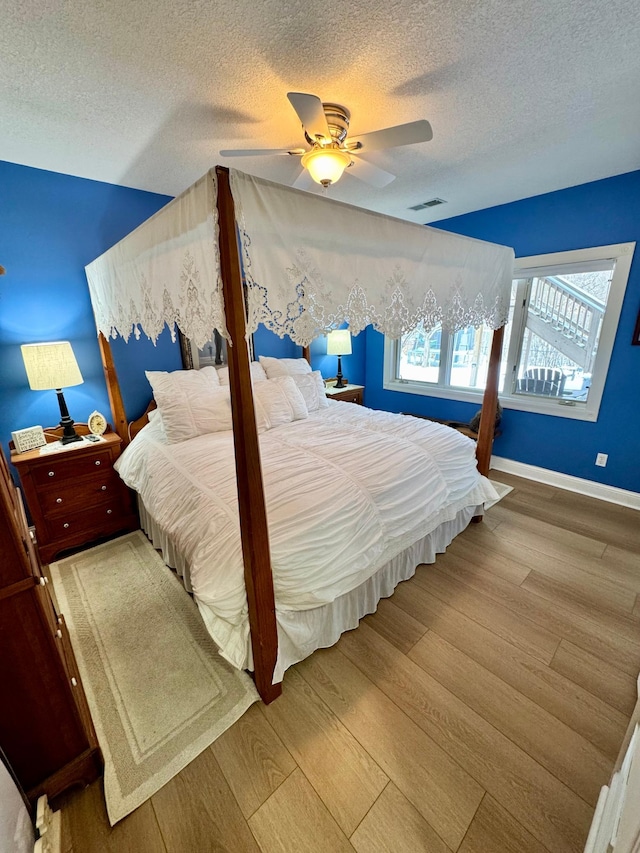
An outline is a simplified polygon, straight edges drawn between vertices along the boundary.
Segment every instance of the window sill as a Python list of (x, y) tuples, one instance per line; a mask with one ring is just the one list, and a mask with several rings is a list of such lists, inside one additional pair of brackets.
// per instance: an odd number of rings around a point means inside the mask
[[(503, 408), (589, 422), (597, 422), (598, 412), (589, 409), (587, 404), (580, 404), (570, 405), (557, 400), (537, 399), (530, 397), (518, 397), (499, 394), (499, 401)], [(484, 392), (453, 388), (446, 388), (414, 382), (397, 380), (387, 380), (383, 382), (384, 390), (402, 393), (476, 403), (479, 407), (482, 403)]]

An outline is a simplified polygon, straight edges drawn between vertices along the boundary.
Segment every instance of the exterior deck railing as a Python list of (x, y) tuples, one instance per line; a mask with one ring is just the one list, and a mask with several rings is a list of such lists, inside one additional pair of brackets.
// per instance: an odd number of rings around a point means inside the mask
[(603, 304), (572, 287), (569, 283), (558, 277), (540, 277), (534, 279), (530, 295), (527, 327), (536, 335), (549, 343), (577, 364), (586, 372), (590, 371), (597, 343), (601, 322), (605, 309)]

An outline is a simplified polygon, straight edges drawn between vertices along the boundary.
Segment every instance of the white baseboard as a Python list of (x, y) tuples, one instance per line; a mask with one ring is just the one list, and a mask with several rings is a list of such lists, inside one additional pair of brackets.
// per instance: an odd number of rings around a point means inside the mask
[(531, 465), (492, 455), (491, 468), (525, 478), (616, 504), (640, 510), (640, 493), (630, 491)]

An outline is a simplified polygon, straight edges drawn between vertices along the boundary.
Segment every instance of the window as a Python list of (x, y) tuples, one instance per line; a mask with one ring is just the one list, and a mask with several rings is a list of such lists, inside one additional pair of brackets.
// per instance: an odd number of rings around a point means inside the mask
[[(584, 420), (596, 420), (598, 413), (635, 244), (627, 244), (516, 259), (508, 324), (505, 329), (500, 370), (499, 394), (502, 406)], [(392, 390), (480, 402), (486, 381), (493, 332), (485, 327), (449, 333), (439, 327), (429, 330), (419, 327), (396, 342), (385, 340), (384, 388)]]

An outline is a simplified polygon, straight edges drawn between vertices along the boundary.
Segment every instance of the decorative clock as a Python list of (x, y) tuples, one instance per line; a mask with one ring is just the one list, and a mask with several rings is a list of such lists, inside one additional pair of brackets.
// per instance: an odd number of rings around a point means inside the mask
[(100, 436), (103, 435), (107, 428), (107, 421), (103, 414), (97, 411), (93, 411), (90, 415), (87, 422), (89, 431), (94, 435)]

